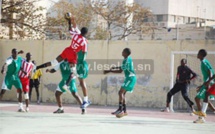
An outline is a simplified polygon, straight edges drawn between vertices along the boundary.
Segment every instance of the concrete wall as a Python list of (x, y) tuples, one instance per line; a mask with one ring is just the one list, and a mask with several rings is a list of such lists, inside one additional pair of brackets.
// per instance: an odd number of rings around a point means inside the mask
[[(152, 107), (156, 108), (165, 106), (166, 98), (166, 94), (169, 90), (170, 80), (170, 55), (172, 51), (197, 51), (202, 48), (203, 48), (209, 51), (215, 51), (215, 41), (184, 41), (182, 40), (178, 42), (174, 41), (130, 41), (126, 42), (120, 41), (116, 41), (110, 42), (108, 46), (106, 41), (89, 41), (89, 50), (88, 54), (87, 59), (103, 59), (107, 64), (109, 61), (109, 59), (122, 59), (121, 52), (125, 47), (129, 47), (132, 51), (131, 55), (133, 59), (149, 59), (153, 60), (154, 66), (154, 70), (153, 74), (143, 75), (137, 74), (138, 81), (132, 94), (126, 94), (128, 106)], [(0, 65), (2, 65), (7, 57), (10, 56), (12, 48), (22, 49), (26, 52), (31, 52), (33, 56), (32, 58), (37, 61), (37, 65), (53, 59), (61, 53), (64, 48), (70, 44), (70, 41), (12, 41), (2, 40), (0, 43)], [(86, 80), (89, 93), (89, 98), (93, 104), (104, 105), (118, 105), (118, 97), (117, 93), (120, 88), (120, 83), (122, 82), (123, 74), (117, 75), (113, 74), (103, 75), (101, 70), (99, 74), (90, 74)], [(55, 98), (54, 93), (58, 83), (61, 78), (59, 71), (55, 74), (49, 74), (45, 73), (45, 69), (43, 69), (43, 75), (40, 88), (42, 100), (44, 102), (55, 102)], [(179, 93), (174, 100), (175, 108), (186, 108), (187, 106)], [(3, 100), (16, 100), (16, 91), (13, 87), (12, 91), (6, 93)], [(73, 97), (68, 93), (63, 95), (63, 101), (66, 103), (76, 103)], [(80, 96), (82, 96), (82, 92), (80, 86), (78, 86)], [(199, 66), (198, 59), (193, 66)], [(0, 81), (2, 81), (4, 76), (0, 74)], [(33, 91), (33, 98), (35, 101), (35, 91)], [(180, 61), (176, 61), (176, 67)], [(211, 59), (215, 61), (215, 57)], [(192, 101), (195, 96), (192, 96)], [(179, 58), (176, 60), (180, 60), (180, 56)], [(26, 55), (22, 55), (23, 57)]]

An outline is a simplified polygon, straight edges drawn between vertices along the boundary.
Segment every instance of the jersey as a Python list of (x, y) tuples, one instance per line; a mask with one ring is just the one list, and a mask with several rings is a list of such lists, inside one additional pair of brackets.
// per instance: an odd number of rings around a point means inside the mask
[(60, 70), (63, 80), (67, 80), (69, 77), (71, 73), (70, 64), (66, 61), (62, 61), (62, 62), (55, 66), (55, 68), (54, 68), (56, 71), (60, 69)]
[(77, 53), (78, 52), (81, 50), (84, 52), (87, 52), (87, 39), (80, 34), (81, 33), (79, 29), (76, 27), (77, 28), (72, 28), (72, 31), (71, 29), (70, 33), (72, 37), (71, 45), (70, 46), (73, 50), (73, 51)]
[(176, 79), (182, 82), (183, 81), (190, 80), (191, 76), (191, 73), (193, 78), (197, 76), (195, 72), (194, 72), (187, 66), (179, 66), (177, 71), (177, 75), (178, 79)]
[(10, 76), (13, 75), (18, 75), (19, 71), (21, 67), (22, 62), (22, 58), (19, 56), (18, 55), (16, 59), (14, 59), (11, 57), (7, 58), (6, 62), (5, 62), (7, 65), (7, 70), (6, 74)]
[[(203, 76), (203, 81), (205, 82), (211, 77), (214, 75), (214, 70), (211, 65), (209, 61), (207, 59), (203, 59), (201, 62), (201, 69)], [(211, 76), (209, 76), (208, 71), (212, 72), (211, 73)]]
[(77, 53), (78, 57), (78, 63), (85, 61), (85, 60), (87, 53), (85, 51), (85, 53), (81, 51), (80, 51)]
[[(19, 71), (19, 77), (22, 78), (27, 78), (31, 75), (30, 74), (32, 71), (34, 67), (34, 64), (31, 62), (27, 62), (24, 58), (22, 61), (22, 67), (21, 65), (22, 70)], [(28, 74), (26, 74), (22, 71), (24, 71)]]
[(132, 59), (130, 56), (125, 59), (123, 61), (121, 68), (124, 72), (125, 77), (127, 78), (128, 77), (135, 76), (135, 73)]
[(31, 79), (35, 79), (33, 80), (38, 79), (42, 76), (42, 72), (41, 69), (39, 69), (35, 71), (32, 75)]

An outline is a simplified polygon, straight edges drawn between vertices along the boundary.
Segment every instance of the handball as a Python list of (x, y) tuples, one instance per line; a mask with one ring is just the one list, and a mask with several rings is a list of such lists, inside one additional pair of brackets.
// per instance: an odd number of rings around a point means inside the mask
[(65, 19), (67, 20), (71, 19), (72, 15), (70, 12), (67, 12), (65, 15)]

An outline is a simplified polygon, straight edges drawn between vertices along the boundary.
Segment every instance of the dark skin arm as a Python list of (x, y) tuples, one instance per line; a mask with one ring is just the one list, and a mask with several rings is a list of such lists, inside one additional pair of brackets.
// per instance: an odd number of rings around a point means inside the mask
[(24, 52), (25, 51), (21, 50), (17, 53), (19, 54), (23, 54)]
[(55, 69), (46, 69), (46, 72), (53, 73), (57, 72), (56, 71)]
[(111, 72), (112, 73), (122, 73), (123, 69), (122, 71), (121, 67), (113, 67), (109, 70), (104, 70), (104, 72), (102, 73), (106, 74)]
[(3, 67), (2, 65), (1, 73), (3, 74), (4, 73), (4, 69), (6, 65), (6, 63), (4, 63)]

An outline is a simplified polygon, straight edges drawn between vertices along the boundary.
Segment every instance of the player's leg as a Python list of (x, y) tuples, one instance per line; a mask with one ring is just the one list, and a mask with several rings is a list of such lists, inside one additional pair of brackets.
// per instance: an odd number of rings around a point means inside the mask
[(181, 93), (184, 99), (187, 103), (188, 104), (192, 111), (192, 112), (196, 111), (194, 109), (194, 103), (192, 102), (188, 96), (188, 91), (187, 93), (188, 88), (188, 84), (181, 84), (180, 88), (181, 86)]
[(25, 111), (28, 112), (29, 112), (29, 79), (27, 78), (21, 78), (20, 80), (22, 84), (22, 88), (24, 93), (25, 103), (26, 103), (26, 107)]
[[(127, 111), (126, 102), (126, 97), (124, 97), (123, 104), (123, 108), (124, 116), (127, 115)], [(125, 96), (127, 92), (124, 92), (124, 96)]]
[(82, 114), (85, 114), (86, 112), (85, 107), (82, 106), (83, 102), (80, 96), (79, 96), (75, 81), (75, 79), (73, 79), (70, 83), (70, 91), (73, 96), (76, 100), (80, 106), (80, 107), (82, 110)]
[(37, 104), (40, 104), (40, 97), (39, 92), (39, 88), (40, 82), (39, 84), (39, 79), (35, 79), (37, 80), (34, 80), (34, 84), (36, 92), (37, 102)]
[(19, 108), (18, 112), (25, 112), (24, 107), (23, 109), (22, 98), (22, 88), (23, 90), (22, 84), (19, 77), (17, 76), (16, 76), (13, 81), (13, 85), (15, 86), (18, 91), (17, 97), (18, 99), (19, 104)]
[(56, 113), (64, 113), (64, 109), (62, 105), (62, 102), (61, 97), (62, 93), (66, 92), (67, 91), (63, 89), (63, 86), (65, 82), (64, 80), (61, 80), (60, 83), (59, 83), (55, 93), (56, 100), (59, 108), (55, 111), (53, 112)]
[(0, 93), (0, 101), (2, 100), (4, 93), (5, 95), (6, 90), (4, 89), (2, 89)]
[(179, 83), (176, 83), (173, 87), (167, 94), (166, 105), (166, 109), (161, 109), (162, 112), (169, 112), (170, 110), (170, 105), (169, 107), (171, 100), (172, 96), (181, 90), (180, 87)]
[(56, 59), (50, 62), (47, 62), (43, 64), (37, 66), (36, 69), (45, 68), (50, 66), (54, 66), (60, 62), (64, 60), (62, 56), (60, 54)]
[(57, 103), (57, 104), (59, 108), (55, 111), (52, 113), (64, 113), (64, 110), (62, 104), (61, 96), (63, 92), (56, 90), (55, 95)]
[(29, 99), (31, 102), (31, 98), (33, 86), (33, 79), (30, 79), (29, 90)]
[(85, 108), (91, 104), (91, 103), (88, 99), (88, 95), (86, 83), (84, 79), (80, 78), (78, 78), (80, 83), (80, 87), (81, 86), (84, 97), (83, 103), (83, 107), (85, 107)]

